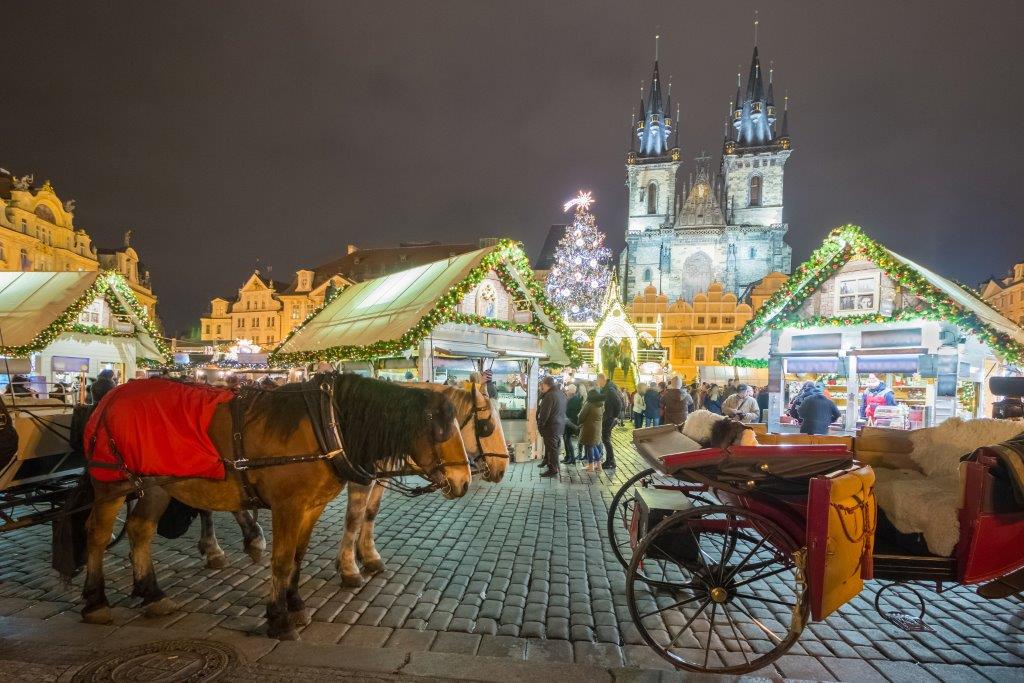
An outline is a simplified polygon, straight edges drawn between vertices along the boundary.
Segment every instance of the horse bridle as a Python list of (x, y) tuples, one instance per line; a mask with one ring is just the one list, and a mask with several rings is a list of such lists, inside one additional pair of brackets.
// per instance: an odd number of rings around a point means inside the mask
[[(460, 430), (464, 428), (470, 420), (474, 420), (474, 435), (476, 443), (477, 453), (471, 461), (475, 464), (480, 464), (485, 471), (489, 471), (485, 458), (492, 457), (497, 458), (510, 459), (510, 455), (506, 453), (497, 453), (485, 451), (481, 440), (493, 434), (495, 427), (493, 421), (493, 406), (488, 398), (486, 407), (480, 406), (477, 402), (477, 384), (471, 381), (470, 388), (472, 407), (472, 411), (465, 419), (460, 426)], [(487, 418), (480, 418), (481, 413), (487, 413)]]

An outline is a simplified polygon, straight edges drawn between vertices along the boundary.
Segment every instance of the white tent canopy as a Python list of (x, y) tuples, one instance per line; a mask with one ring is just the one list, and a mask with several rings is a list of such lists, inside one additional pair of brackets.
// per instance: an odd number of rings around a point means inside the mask
[[(100, 277), (117, 277), (98, 271), (82, 272), (0, 272), (0, 346), (9, 348), (30, 345), (33, 340), (86, 294)], [(142, 321), (131, 312), (131, 308), (116, 289), (111, 289), (123, 309), (128, 312), (139, 343), (139, 356), (161, 360), (163, 356), (156, 343), (146, 331)]]
[[(495, 246), (462, 254), (349, 286), (280, 346), (275, 355), (326, 351), (343, 347), (367, 347), (377, 343), (398, 341), (437, 306), (438, 301), (459, 284), (488, 256), (504, 247)], [(549, 330), (544, 346), (552, 361), (564, 363), (566, 359), (562, 341), (536, 301), (531, 301), (533, 313)], [(508, 262), (507, 268), (523, 292), (528, 292), (516, 268)]]

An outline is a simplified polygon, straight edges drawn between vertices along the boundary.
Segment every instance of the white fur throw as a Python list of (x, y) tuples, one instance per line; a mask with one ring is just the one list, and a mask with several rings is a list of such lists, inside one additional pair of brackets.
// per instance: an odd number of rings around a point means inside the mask
[(701, 444), (708, 444), (711, 438), (712, 428), (716, 422), (727, 418), (723, 416), (703, 409), (692, 412), (688, 414), (683, 426), (682, 433), (691, 439)]
[(960, 458), (983, 446), (1001, 443), (1024, 432), (1024, 423), (984, 418), (968, 420), (953, 417), (935, 427), (911, 431), (908, 436), (914, 447), (910, 457), (927, 476), (956, 476), (959, 470)]
[(961, 484), (958, 475), (944, 475), (928, 476), (916, 471), (904, 469), (896, 470), (884, 468), (876, 468), (875, 492), (877, 503), (897, 530), (903, 533), (922, 533), (929, 550), (935, 555), (950, 556), (959, 538), (958, 512), (960, 507), (960, 494)]

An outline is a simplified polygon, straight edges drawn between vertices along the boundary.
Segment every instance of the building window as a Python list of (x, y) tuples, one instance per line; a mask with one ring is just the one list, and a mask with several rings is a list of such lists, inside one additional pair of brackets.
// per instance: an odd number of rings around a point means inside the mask
[(702, 346), (695, 346), (694, 349), (694, 360), (697, 362), (705, 362), (705, 356), (706, 348)]
[(245, 325), (245, 321), (243, 318), (239, 318), (238, 321), (238, 328), (240, 329), (244, 329)]
[(78, 322), (85, 325), (97, 325), (101, 324), (101, 319), (103, 304), (102, 299), (95, 299), (90, 305), (83, 309), (79, 315)]
[(266, 340), (268, 344), (273, 343), (274, 341), (274, 336), (272, 335), (268, 335)]
[(25, 218), (21, 218), (21, 232), (27, 234), (27, 221)]
[(703, 316), (698, 316), (697, 319), (697, 324), (700, 325), (704, 325), (705, 323), (705, 317)]
[(250, 300), (246, 300), (246, 310), (251, 310), (251, 302)]
[(750, 247), (749, 252), (749, 258), (754, 260), (757, 256), (757, 251), (755, 247)]
[(205, 333), (207, 336), (208, 338), (211, 333), (211, 325), (207, 324), (205, 327)]
[(648, 283), (651, 282), (652, 278), (652, 271), (650, 268), (646, 268), (643, 273), (643, 280)]
[(219, 336), (222, 334), (222, 326), (218, 324), (216, 327), (216, 335)]
[(721, 347), (712, 347), (711, 359), (715, 361), (717, 361), (721, 350)]
[(30, 271), (32, 268), (32, 264), (28, 254), (27, 250), (23, 248), (20, 251), (20, 269), (23, 271)]
[(711, 320), (710, 321), (712, 325), (716, 325), (718, 322), (718, 320), (717, 316), (711, 316)]
[(749, 197), (749, 206), (755, 207), (761, 205), (762, 195), (762, 179), (760, 175), (755, 175), (750, 178)]
[(300, 317), (300, 306), (297, 304), (293, 304), (291, 310), (291, 320), (298, 320)]
[(257, 316), (252, 319), (252, 327), (257, 329), (260, 325), (260, 320)]
[(656, 214), (657, 210), (658, 190), (657, 183), (652, 182), (648, 185), (647, 196), (647, 213), (650, 215)]
[(858, 314), (876, 313), (879, 309), (880, 274), (876, 272), (872, 274), (852, 275), (836, 279), (836, 311), (841, 314)]
[(267, 320), (267, 326), (269, 327), (273, 327), (274, 325), (274, 318), (272, 317), (268, 317)]
[(734, 317), (732, 316), (723, 316), (722, 319), (723, 324), (732, 325), (734, 324)]
[(3, 244), (0, 244), (0, 261), (6, 261), (6, 250)]

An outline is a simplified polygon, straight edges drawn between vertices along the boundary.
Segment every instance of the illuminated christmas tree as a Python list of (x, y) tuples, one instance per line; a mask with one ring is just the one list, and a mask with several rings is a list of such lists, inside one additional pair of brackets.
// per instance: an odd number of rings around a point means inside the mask
[(597, 228), (595, 217), (588, 210), (593, 201), (591, 193), (580, 192), (578, 196), (564, 205), (565, 212), (575, 208), (573, 224), (567, 226), (565, 235), (560, 241), (554, 255), (554, 263), (546, 279), (546, 291), (553, 304), (560, 309), (567, 320), (581, 322), (597, 320), (600, 316), (601, 305), (611, 278), (610, 264), (611, 252), (605, 245), (605, 235)]

